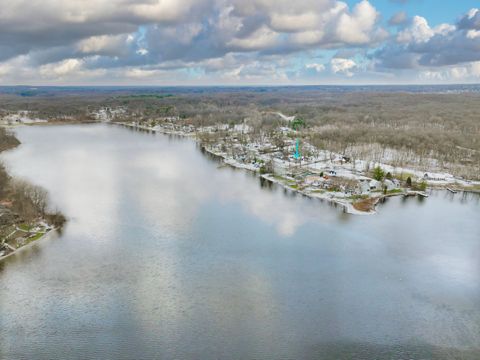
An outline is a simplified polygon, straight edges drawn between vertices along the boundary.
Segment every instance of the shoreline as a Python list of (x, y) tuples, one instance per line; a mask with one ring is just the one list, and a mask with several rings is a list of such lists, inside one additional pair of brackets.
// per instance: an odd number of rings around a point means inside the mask
[(259, 176), (261, 177), (290, 191), (301, 194), (302, 195), (308, 197), (312, 199), (324, 200), (330, 203), (342, 206), (345, 212), (352, 215), (358, 215), (363, 216), (368, 215), (372, 215), (376, 214), (376, 210), (374, 209), (370, 211), (360, 211), (354, 208), (353, 204), (347, 201), (343, 201), (335, 198), (331, 196), (321, 196), (321, 194), (310, 193), (300, 190), (292, 188), (284, 184), (280, 181), (276, 179), (270, 174), (264, 174)]
[[(223, 164), (228, 165), (234, 168), (246, 170), (258, 174), (259, 177), (278, 185), (285, 189), (310, 198), (329, 202), (329, 203), (342, 206), (345, 212), (351, 215), (356, 215), (360, 216), (373, 215), (377, 214), (377, 205), (387, 198), (399, 196), (416, 196), (429, 197), (425, 191), (421, 191), (409, 189), (403, 189), (394, 193), (383, 193), (379, 196), (370, 196), (365, 199), (371, 202), (369, 210), (360, 210), (355, 207), (354, 202), (349, 201), (347, 197), (335, 197), (332, 193), (326, 192), (310, 192), (300, 189), (292, 187), (275, 178), (274, 174), (263, 174), (259, 173), (259, 168), (249, 164), (241, 163), (221, 152), (217, 152), (213, 149), (206, 146), (201, 145), (201, 150), (221, 160)], [(167, 135), (172, 135), (195, 139), (196, 143), (199, 143), (197, 136), (196, 138), (197, 133), (185, 133), (181, 131), (171, 131), (157, 127), (157, 128), (128, 123), (112, 122), (111, 124), (123, 126), (128, 128)], [(435, 190), (447, 190), (445, 185), (438, 184), (436, 185), (429, 185), (429, 188)], [(475, 190), (455, 189), (459, 192), (465, 191), (476, 193), (480, 193)]]
[[(382, 201), (387, 198), (401, 196), (408, 196), (417, 195), (427, 197), (429, 196), (423, 192), (417, 191), (402, 192), (387, 194), (383, 194), (378, 196), (368, 198), (374, 201), (374, 205), (372, 209), (368, 211), (364, 211), (356, 209), (353, 203), (339, 198), (336, 198), (332, 195), (328, 196), (328, 192), (322, 193), (313, 193), (293, 188), (275, 178), (274, 174), (258, 174), (261, 179), (262, 178), (285, 189), (312, 199), (316, 199), (329, 202), (329, 203), (342, 206), (345, 212), (351, 215), (357, 215), (361, 216), (374, 215), (377, 213), (376, 206)], [(253, 172), (258, 173), (258, 169), (256, 169), (229, 159), (224, 156), (223, 155), (205, 147), (202, 147), (203, 151), (218, 158), (222, 159), (223, 163), (237, 169), (241, 169)], [(445, 189), (441, 188), (439, 189), (443, 190)]]
[[(59, 213), (55, 214), (46, 212), (42, 214), (38, 213), (37, 218), (28, 222), (28, 228), (23, 230), (21, 227), (24, 221), (21, 217), (19, 213), (10, 211), (11, 204), (9, 205), (2, 205), (2, 208), (4, 208), (18, 216), (21, 221), (17, 220), (3, 224), (6, 228), (13, 227), (13, 231), (3, 237), (0, 243), (1, 247), (0, 250), (4, 251), (7, 253), (0, 256), (0, 262), (13, 255), (18, 253), (22, 249), (27, 248), (48, 236), (54, 231), (58, 231), (63, 226), (56, 226), (46, 220), (50, 216), (60, 215), (65, 222), (65, 217)], [(0, 153), (12, 150), (21, 145), (20, 141), (16, 137), (15, 135), (10, 136), (17, 141), (17, 144), (8, 146), (0, 151)], [(4, 184), (8, 187), (10, 186), (9, 181), (14, 179), (5, 169), (5, 173), (9, 180)], [(19, 232), (23, 232), (29, 236), (27, 237), (18, 237), (20, 236), (11, 237)], [(24, 238), (25, 243), (19, 246), (19, 238)], [(15, 127), (2, 125), (2, 127), (7, 129)], [(37, 124), (18, 124), (21, 125), (39, 125)], [(9, 243), (12, 239), (15, 243)], [(36, 231), (33, 229), (39, 229)]]
[(134, 129), (150, 132), (158, 133), (166, 135), (174, 135), (183, 137), (188, 138), (195, 138), (196, 134), (195, 133), (191, 133), (187, 134), (183, 132), (179, 131), (171, 131), (166, 129), (154, 128), (149, 127), (140, 125), (136, 125), (128, 123), (120, 122), (105, 122), (105, 124), (116, 125), (117, 125), (129, 128)]
[[(259, 167), (251, 164), (242, 163), (224, 153), (216, 151), (213, 148), (201, 145), (198, 137), (199, 131), (186, 132), (181, 130), (174, 130), (167, 129), (161, 126), (150, 127), (136, 123), (90, 121), (92, 122), (76, 122), (73, 124), (84, 124), (101, 123), (120, 126), (136, 130), (194, 139), (196, 143), (200, 145), (203, 151), (221, 160), (223, 164), (228, 165), (234, 168), (246, 170), (256, 173), (259, 177), (278, 185), (287, 190), (315, 199), (323, 200), (333, 204), (342, 206), (345, 212), (352, 215), (373, 215), (377, 213), (377, 205), (387, 198), (397, 196), (418, 196), (429, 197), (424, 191), (419, 191), (406, 188), (398, 188), (397, 191), (389, 193), (368, 193), (357, 199), (357, 202), (345, 192), (318, 190), (307, 191), (290, 185), (276, 178), (274, 174), (268, 173), (262, 174)], [(472, 189), (467, 189), (459, 185), (445, 182), (445, 183), (428, 184), (428, 188), (436, 190), (440, 189), (445, 191), (449, 187), (454, 187), (456, 192), (468, 192), (480, 194), (480, 190)], [(61, 122), (47, 123), (22, 124), (11, 126), (14, 127), (21, 125), (67, 125), (72, 123)], [(354, 206), (363, 201), (366, 205), (367, 210), (359, 210)]]
[[(274, 177), (274, 175), (270, 174), (258, 174), (260, 178), (262, 178), (285, 189), (304, 196), (314, 199), (324, 200), (330, 203), (342, 206), (345, 211), (346, 212), (352, 215), (371, 215), (376, 214), (376, 210), (371, 211), (367, 212), (356, 210), (353, 205), (347, 201), (343, 201), (329, 196), (320, 196), (320, 194), (314, 194), (290, 187)], [(213, 156), (220, 158), (225, 164), (230, 166), (234, 168), (242, 169), (256, 173), (257, 173), (257, 169), (252, 168), (247, 165), (241, 164), (233, 160), (231, 161), (221, 154), (215, 152), (211, 149), (205, 148), (207, 147), (202, 147), (203, 150)]]
[(41, 240), (43, 240), (51, 236), (51, 235), (54, 231), (58, 231), (58, 228), (54, 228), (44, 233), (43, 235), (36, 239), (22, 246), (17, 248), (11, 252), (5, 255), (0, 257), (0, 262), (1, 262), (6, 259), (13, 255), (17, 254), (23, 250), (31, 247), (36, 244)]

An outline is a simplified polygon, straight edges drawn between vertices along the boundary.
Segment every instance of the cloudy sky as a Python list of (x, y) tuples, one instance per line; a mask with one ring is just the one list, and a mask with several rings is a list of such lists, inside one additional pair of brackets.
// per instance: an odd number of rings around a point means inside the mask
[(156, 85), (331, 84), (479, 83), (480, 77), (480, 0), (351, 0), (347, 1), (329, 0), (0, 0), (0, 85), (30, 84), (35, 85)]

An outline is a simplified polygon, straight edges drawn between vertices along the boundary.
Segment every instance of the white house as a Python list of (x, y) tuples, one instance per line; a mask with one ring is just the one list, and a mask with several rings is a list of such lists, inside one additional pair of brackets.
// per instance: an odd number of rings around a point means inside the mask
[(310, 175), (306, 176), (304, 181), (306, 185), (319, 186), (324, 182), (324, 179), (318, 175)]
[(360, 180), (358, 185), (358, 189), (361, 194), (366, 193), (370, 191), (370, 182), (368, 181)]
[(397, 181), (386, 179), (384, 182), (384, 184), (386, 187), (388, 191), (396, 189), (399, 187), (397, 183), (396, 185), (396, 181), (398, 183), (398, 181)]
[(372, 179), (369, 184), (370, 190), (382, 190), (382, 183), (376, 180), (374, 180)]

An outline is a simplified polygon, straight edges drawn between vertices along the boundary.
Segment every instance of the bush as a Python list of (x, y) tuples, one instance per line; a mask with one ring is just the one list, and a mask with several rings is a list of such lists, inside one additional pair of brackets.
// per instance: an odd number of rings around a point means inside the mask
[(425, 181), (421, 181), (417, 186), (418, 190), (423, 191), (425, 191), (427, 188), (427, 183)]

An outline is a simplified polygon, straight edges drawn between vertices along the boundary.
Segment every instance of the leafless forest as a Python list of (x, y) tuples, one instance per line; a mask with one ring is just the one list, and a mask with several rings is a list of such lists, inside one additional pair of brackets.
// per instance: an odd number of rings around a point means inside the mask
[(352, 158), (383, 162), (398, 166), (420, 168), (431, 171), (445, 170), (457, 175), (472, 179), (480, 179), (480, 94), (474, 92), (452, 93), (366, 92), (333, 92), (313, 90), (306, 88), (289, 88), (262, 90), (241, 88), (227, 91), (217, 88), (210, 90), (205, 88), (200, 91), (135, 90), (87, 91), (22, 96), (12, 93), (0, 94), (0, 118), (19, 111), (27, 111), (30, 117), (57, 122), (75, 122), (97, 121), (96, 114), (101, 108), (111, 112), (117, 109), (123, 110), (112, 115), (111, 121), (160, 121), (168, 117), (178, 117), (177, 121), (197, 127), (221, 124), (235, 125), (244, 122), (253, 127), (255, 134), (271, 133), (280, 126), (285, 125), (282, 119), (271, 112), (278, 112), (303, 118), (306, 125), (301, 131), (302, 138), (318, 148), (336, 151)]

